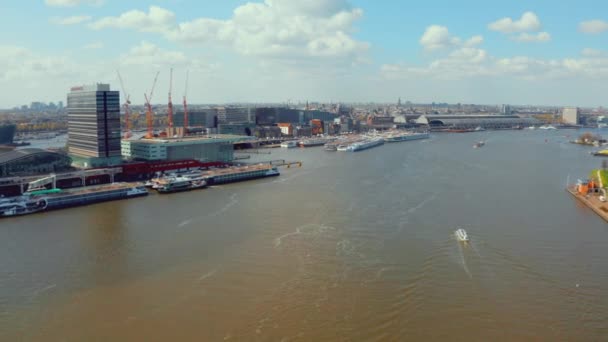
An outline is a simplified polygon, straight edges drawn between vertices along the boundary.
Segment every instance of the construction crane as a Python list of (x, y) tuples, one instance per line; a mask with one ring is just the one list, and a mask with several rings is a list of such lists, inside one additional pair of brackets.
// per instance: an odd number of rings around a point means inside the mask
[(170, 71), (170, 84), (168, 96), (168, 114), (169, 136), (173, 136), (174, 135), (173, 126), (173, 114), (172, 93), (172, 86), (173, 72), (173, 68), (171, 68)]
[(130, 129), (130, 96), (131, 95), (126, 92), (123, 80), (119, 71), (117, 69), (117, 74), (121, 85), (122, 91), (125, 97), (124, 109), (125, 113), (125, 129), (124, 138), (126, 139), (130, 138), (131, 134)]
[(185, 89), (183, 99), (184, 119), (184, 133), (186, 136), (188, 132), (189, 122), (188, 113), (187, 100), (188, 82), (188, 78), (189, 74), (187, 70), (185, 85)]
[(159, 73), (158, 71), (154, 79), (152, 87), (150, 91), (150, 95), (144, 94), (146, 102), (146, 106), (147, 110), (146, 114), (147, 124), (147, 133), (146, 138), (148, 139), (152, 139), (154, 135), (153, 132), (153, 116), (151, 102), (155, 86), (156, 86), (157, 80)]

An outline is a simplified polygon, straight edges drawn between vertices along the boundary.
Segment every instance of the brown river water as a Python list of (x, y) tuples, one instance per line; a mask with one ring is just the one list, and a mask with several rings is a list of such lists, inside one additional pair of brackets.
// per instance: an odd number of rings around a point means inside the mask
[[(375, 341), (602, 340), (608, 336), (608, 224), (564, 191), (566, 180), (586, 176), (591, 168), (600, 166), (600, 159), (589, 156), (589, 148), (566, 143), (581, 132), (565, 131), (548, 132), (534, 131), (434, 134), (430, 140), (396, 143), (356, 153), (326, 152), (321, 148), (272, 150), (272, 155), (255, 155), (259, 160), (283, 159), (304, 161), (301, 168), (283, 168), (281, 177), (220, 186), (191, 192), (147, 197), (0, 220), (0, 341)], [(455, 240), (454, 230), (465, 227), (471, 240), (467, 245)], [(487, 146), (473, 150), (473, 142), (485, 138)]]

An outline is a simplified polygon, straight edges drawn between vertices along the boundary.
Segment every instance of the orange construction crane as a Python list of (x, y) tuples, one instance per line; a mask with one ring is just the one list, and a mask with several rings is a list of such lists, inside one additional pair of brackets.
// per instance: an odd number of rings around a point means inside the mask
[(184, 116), (184, 134), (186, 135), (188, 132), (189, 123), (188, 112), (187, 101), (188, 81), (188, 75), (189, 77), (188, 70), (186, 76), (185, 89), (183, 98)]
[(146, 106), (147, 110), (146, 114), (147, 124), (147, 133), (146, 138), (148, 139), (152, 139), (154, 135), (153, 128), (153, 116), (151, 102), (155, 86), (156, 86), (157, 80), (159, 73), (158, 71), (154, 79), (152, 87), (150, 91), (150, 95), (144, 94), (146, 102)]
[(131, 134), (130, 127), (130, 94), (127, 93), (125, 89), (123, 80), (119, 71), (117, 70), (118, 77), (120, 82), (123, 94), (125, 97), (124, 109), (125, 113), (125, 127), (124, 138), (126, 139), (130, 138)]
[(173, 114), (172, 93), (172, 86), (173, 72), (173, 68), (171, 68), (170, 71), (170, 84), (168, 96), (168, 118), (169, 132), (169, 136), (173, 136), (174, 135), (173, 128)]

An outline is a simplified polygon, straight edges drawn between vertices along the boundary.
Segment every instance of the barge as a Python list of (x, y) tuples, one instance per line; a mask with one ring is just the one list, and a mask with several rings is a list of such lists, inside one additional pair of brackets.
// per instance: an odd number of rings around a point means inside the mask
[(249, 180), (268, 177), (279, 176), (280, 174), (276, 166), (268, 165), (249, 165), (247, 166), (234, 167), (223, 169), (217, 169), (207, 172), (204, 177), (208, 185), (216, 185)]
[(124, 199), (148, 195), (148, 191), (143, 186), (126, 183), (114, 183), (109, 185), (95, 186), (66, 190), (55, 189), (36, 191), (19, 196), (0, 200), (0, 217), (15, 216), (24, 215), (38, 212), (79, 206), (108, 201)]

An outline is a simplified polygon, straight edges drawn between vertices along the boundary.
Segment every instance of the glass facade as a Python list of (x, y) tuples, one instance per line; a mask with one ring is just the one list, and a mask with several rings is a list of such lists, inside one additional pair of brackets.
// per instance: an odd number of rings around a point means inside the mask
[(81, 87), (72, 90), (68, 95), (67, 101), (68, 107), (68, 148), (70, 153), (78, 156), (102, 158), (117, 157), (121, 156), (121, 145), (120, 100), (118, 91), (110, 91), (109, 86), (97, 85), (97, 88)]

